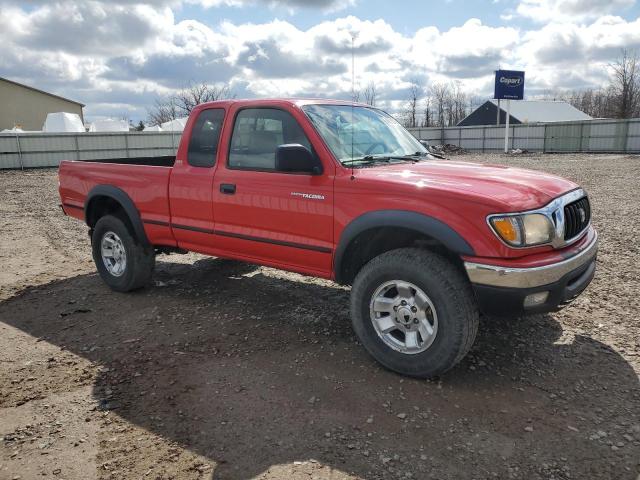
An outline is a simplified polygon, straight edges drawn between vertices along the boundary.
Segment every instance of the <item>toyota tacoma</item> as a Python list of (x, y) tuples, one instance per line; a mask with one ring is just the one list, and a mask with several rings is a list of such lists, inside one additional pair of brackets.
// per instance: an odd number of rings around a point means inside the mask
[(512, 315), (554, 311), (566, 305), (585, 289), (595, 274), (597, 235), (591, 224), (591, 209), (587, 193), (576, 183), (550, 174), (514, 168), (435, 159), (419, 141), (387, 113), (369, 106), (340, 101), (275, 99), (271, 100), (229, 100), (200, 104), (190, 114), (175, 157), (114, 158), (97, 161), (62, 161), (59, 170), (59, 191), (64, 212), (88, 224), (95, 264), (102, 279), (113, 290), (126, 293), (149, 283), (157, 254), (190, 251), (218, 257), (231, 258), (327, 279), (351, 287), (350, 312), (355, 333), (366, 350), (385, 367), (408, 376), (425, 377), (440, 375), (462, 359), (474, 343), (480, 313)]

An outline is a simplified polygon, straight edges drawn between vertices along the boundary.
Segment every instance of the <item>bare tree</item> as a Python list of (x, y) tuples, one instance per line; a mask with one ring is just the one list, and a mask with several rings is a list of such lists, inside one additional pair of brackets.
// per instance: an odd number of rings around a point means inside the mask
[(447, 123), (447, 115), (446, 115), (450, 94), (448, 85), (443, 83), (433, 83), (429, 90), (433, 103), (435, 111), (435, 125), (442, 127), (445, 127)]
[(179, 91), (175, 96), (178, 110), (183, 116), (187, 116), (196, 106), (202, 103), (228, 98), (234, 97), (228, 85), (217, 86), (204, 83), (197, 84), (191, 83), (186, 87)]
[(411, 128), (418, 126), (417, 118), (417, 114), (418, 102), (421, 96), (422, 88), (416, 80), (412, 80), (409, 90), (409, 98), (408, 98), (405, 116), (405, 126)]
[(425, 127), (429, 127), (433, 126), (433, 116), (431, 108), (432, 100), (428, 94), (424, 100), (424, 110), (422, 126)]
[(365, 103), (371, 106), (375, 106), (376, 102), (377, 93), (375, 84), (373, 81), (369, 82), (364, 91), (364, 93)]
[(640, 65), (636, 52), (630, 52), (626, 49), (623, 49), (621, 55), (610, 67), (613, 73), (612, 78), (612, 87), (616, 94), (617, 100), (617, 111), (616, 113), (618, 118), (630, 118), (640, 113)]
[(578, 109), (593, 117), (598, 118), (617, 117), (617, 103), (616, 95), (613, 88), (610, 86), (606, 88), (578, 90), (563, 94), (557, 94), (556, 98), (566, 101)]
[(466, 117), (468, 101), (469, 96), (463, 91), (460, 82), (453, 82), (450, 86), (450, 99), (449, 122), (449, 126), (457, 125), (460, 121)]
[(147, 123), (150, 125), (157, 125), (180, 117), (187, 116), (198, 104), (228, 98), (235, 98), (228, 85), (212, 85), (204, 83), (191, 83), (176, 93), (164, 98), (157, 99), (152, 107), (148, 111), (148, 119)]
[(545, 92), (544, 98), (550, 100), (563, 100), (591, 116), (597, 118), (630, 118), (640, 116), (640, 62), (636, 52), (630, 52), (626, 49), (621, 52), (621, 56), (609, 65), (611, 75), (609, 85), (598, 88), (591, 88), (573, 91), (551, 90)]
[(178, 118), (178, 109), (173, 96), (162, 99), (156, 99), (154, 103), (153, 107), (149, 108), (147, 114), (148, 114), (147, 125), (158, 125)]

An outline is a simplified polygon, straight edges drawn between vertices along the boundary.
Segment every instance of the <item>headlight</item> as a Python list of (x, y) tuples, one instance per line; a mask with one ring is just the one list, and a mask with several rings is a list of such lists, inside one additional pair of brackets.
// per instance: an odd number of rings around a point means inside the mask
[(553, 239), (554, 227), (551, 221), (547, 216), (537, 213), (532, 214), (493, 216), (490, 219), (490, 224), (500, 238), (510, 245), (516, 247), (523, 247), (537, 245), (547, 243)]

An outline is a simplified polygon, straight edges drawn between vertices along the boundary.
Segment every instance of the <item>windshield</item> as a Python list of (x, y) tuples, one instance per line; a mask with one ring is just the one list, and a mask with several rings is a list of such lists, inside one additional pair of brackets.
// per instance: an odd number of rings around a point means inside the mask
[(374, 158), (396, 158), (424, 155), (427, 151), (424, 146), (393, 118), (384, 112), (378, 109), (359, 106), (341, 105), (306, 105), (302, 108), (332, 152), (341, 163), (351, 165), (360, 161), (365, 162)]

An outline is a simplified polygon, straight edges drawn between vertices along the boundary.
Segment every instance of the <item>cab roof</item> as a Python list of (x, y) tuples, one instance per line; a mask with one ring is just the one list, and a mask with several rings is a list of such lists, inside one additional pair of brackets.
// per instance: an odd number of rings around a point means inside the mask
[(239, 104), (242, 106), (283, 105), (287, 105), (300, 107), (305, 105), (316, 104), (357, 106), (366, 107), (371, 107), (371, 106), (363, 103), (348, 101), (350, 100), (344, 100), (320, 98), (257, 98), (255, 99), (230, 99), (218, 100), (201, 104), (200, 107), (227, 106), (234, 104)]

